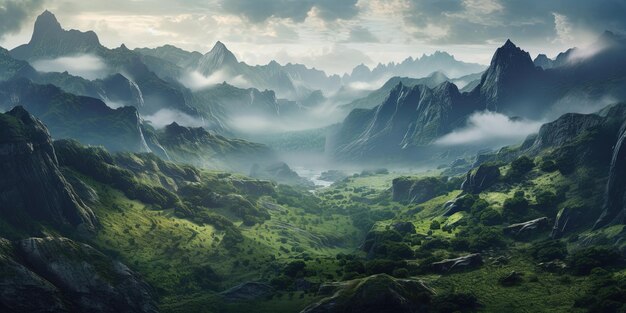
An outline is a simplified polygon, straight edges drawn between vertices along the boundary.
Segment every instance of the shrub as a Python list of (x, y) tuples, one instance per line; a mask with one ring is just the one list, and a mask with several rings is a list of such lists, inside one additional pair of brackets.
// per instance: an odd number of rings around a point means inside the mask
[(434, 296), (432, 300), (432, 306), (434, 312), (442, 313), (465, 312), (474, 312), (480, 305), (479, 301), (474, 295), (467, 293), (443, 293)]
[(392, 275), (393, 276), (399, 278), (407, 278), (409, 275), (409, 271), (405, 268), (397, 268), (393, 270)]
[(566, 246), (562, 241), (556, 240), (544, 240), (546, 241), (537, 242), (533, 244), (530, 250), (531, 255), (538, 261), (543, 262), (551, 261), (555, 259), (565, 259), (568, 253)]
[(297, 261), (293, 261), (287, 264), (284, 269), (283, 271), (285, 275), (293, 278), (294, 277), (300, 277), (304, 276), (304, 273), (306, 265), (304, 261), (298, 260)]
[(511, 168), (507, 174), (507, 177), (511, 180), (518, 181), (521, 177), (527, 173), (532, 170), (535, 165), (532, 159), (526, 156), (522, 156), (511, 162)]
[(541, 171), (546, 172), (553, 172), (557, 170), (558, 170), (557, 166), (555, 162), (551, 160), (548, 160), (541, 162), (540, 167), (539, 165)]
[(512, 219), (523, 217), (527, 214), (528, 210), (528, 201), (524, 197), (524, 193), (516, 192), (513, 198), (509, 198), (504, 201), (503, 206), (503, 213), (507, 218)]
[(592, 247), (579, 250), (572, 254), (570, 256), (567, 260), (568, 264), (575, 274), (580, 275), (588, 275), (594, 268), (603, 267), (609, 267), (614, 266), (622, 262), (622, 258), (620, 254), (610, 249), (596, 247)]
[(557, 195), (552, 192), (548, 191), (541, 191), (534, 197), (536, 197), (537, 205), (539, 210), (545, 213), (554, 213), (556, 206), (558, 202), (558, 198)]
[(482, 211), (479, 218), (481, 223), (485, 225), (491, 226), (499, 224), (502, 222), (502, 217), (500, 213), (493, 209), (489, 208)]
[(440, 229), (441, 225), (440, 224), (437, 220), (433, 220), (431, 223), (429, 228), (432, 230), (435, 230)]

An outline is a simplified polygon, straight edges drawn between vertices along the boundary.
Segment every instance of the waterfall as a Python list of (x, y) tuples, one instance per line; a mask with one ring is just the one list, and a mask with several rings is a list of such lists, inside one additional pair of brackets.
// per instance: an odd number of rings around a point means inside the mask
[(135, 89), (138, 95), (139, 99), (139, 103), (140, 107), (144, 106), (144, 100), (142, 92), (137, 84), (133, 81), (129, 79), (128, 80), (128, 81), (131, 87)]

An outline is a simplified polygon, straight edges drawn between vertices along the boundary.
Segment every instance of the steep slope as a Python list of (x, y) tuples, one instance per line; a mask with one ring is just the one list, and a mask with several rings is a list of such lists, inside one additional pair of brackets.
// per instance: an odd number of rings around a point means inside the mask
[(17, 107), (4, 114), (0, 114), (0, 171), (3, 173), (0, 178), (0, 213), (2, 217), (19, 225), (24, 225), (21, 231), (31, 228), (30, 224), (36, 221), (54, 224), (58, 226), (68, 225), (88, 231), (93, 231), (98, 223), (90, 208), (86, 206), (76, 194), (71, 186), (65, 179), (60, 170), (50, 136), (45, 126), (21, 107)]
[[(329, 141), (331, 153), (340, 159), (393, 158), (394, 154), (400, 159), (414, 153), (420, 153), (418, 147), (430, 144), (437, 138), (450, 131), (456, 126), (460, 126), (466, 116), (478, 108), (468, 99), (463, 97), (454, 84), (445, 82), (433, 89), (420, 85), (408, 87), (400, 83), (392, 89), (389, 95), (381, 105), (369, 110), (355, 110), (350, 113), (336, 134), (332, 135)], [(404, 156), (397, 155), (403, 152)]]
[(401, 83), (405, 86), (410, 87), (418, 85), (424, 85), (430, 88), (434, 88), (444, 82), (452, 81), (441, 72), (432, 72), (429, 76), (422, 78), (396, 77), (391, 78), (380, 88), (370, 93), (365, 97), (360, 99), (355, 100), (350, 103), (343, 105), (342, 108), (348, 110), (359, 108), (370, 109), (382, 103), (389, 94), (392, 89)]
[(0, 238), (0, 268), (3, 274), (0, 280), (3, 287), (0, 297), (0, 308), (8, 312), (157, 312), (157, 308), (152, 296), (152, 289), (125, 265), (106, 256), (92, 247), (66, 238), (47, 237), (45, 238), (27, 238), (13, 243)]
[(68, 138), (74, 138), (85, 144), (96, 145), (102, 145), (113, 151), (128, 151), (145, 152), (149, 151), (142, 133), (141, 122), (136, 109), (132, 107), (127, 107), (112, 109), (98, 99), (73, 95), (62, 91), (57, 87), (50, 85), (37, 85), (25, 79), (19, 79), (0, 83), (0, 108), (9, 109), (16, 105), (21, 105), (44, 122), (50, 130), (51, 134), (55, 139)]
[[(142, 114), (151, 115), (163, 109), (177, 110), (196, 117), (199, 113), (185, 101), (184, 91), (178, 85), (170, 83), (160, 78), (143, 63), (142, 55), (129, 50), (123, 45), (115, 49), (109, 49), (101, 45), (96, 34), (92, 31), (82, 32), (75, 30), (64, 30), (53, 14), (46, 10), (36, 20), (32, 37), (29, 43), (17, 47), (10, 52), (11, 56), (20, 60), (33, 61), (54, 59), (60, 57), (73, 57), (88, 54), (96, 57), (102, 60), (106, 67), (103, 71), (109, 74), (124, 73), (124, 77), (132, 77), (128, 83), (142, 95), (144, 102), (132, 102)], [(53, 79), (56, 77), (47, 77), (49, 82), (64, 84)], [(210, 120), (212, 116), (204, 116), (205, 119)], [(101, 96), (106, 101), (107, 93)], [(47, 79), (43, 78), (42, 82)]]
[(170, 158), (175, 161), (179, 162), (192, 164), (201, 168), (218, 169), (224, 170), (229, 169), (244, 173), (248, 173), (253, 162), (263, 163), (273, 161), (276, 157), (268, 147), (263, 145), (237, 139), (230, 139), (217, 135), (211, 133), (200, 127), (196, 128), (184, 127), (174, 122), (163, 129), (158, 135), (159, 141), (167, 151)]

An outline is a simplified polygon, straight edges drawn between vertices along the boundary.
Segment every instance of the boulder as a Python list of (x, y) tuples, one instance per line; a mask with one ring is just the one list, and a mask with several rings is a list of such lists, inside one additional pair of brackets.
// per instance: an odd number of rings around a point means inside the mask
[(530, 236), (531, 235), (536, 234), (549, 228), (549, 219), (546, 217), (543, 217), (520, 223), (512, 224), (503, 229), (504, 234), (516, 237)]
[(440, 273), (444, 273), (452, 271), (471, 269), (478, 267), (483, 264), (483, 260), (481, 254), (475, 253), (464, 256), (452, 259), (445, 259), (441, 261), (435, 262), (431, 264), (431, 269), (436, 272)]
[(349, 312), (372, 313), (410, 313), (427, 312), (431, 297), (435, 293), (421, 281), (410, 279), (397, 279), (385, 274), (378, 274), (361, 279), (357, 279), (333, 286), (338, 290), (331, 296), (323, 299), (305, 308), (301, 313), (338, 313)]
[(465, 195), (461, 195), (454, 199), (445, 203), (443, 207), (444, 211), (443, 216), (450, 216), (458, 212), (464, 211), (468, 211), (473, 203), (474, 202), (472, 198), (474, 196), (467, 194), (463, 194)]
[(477, 168), (471, 170), (467, 173), (465, 181), (462, 183), (461, 188), (464, 192), (475, 194), (477, 194), (483, 191), (492, 185), (497, 182), (501, 174), (498, 166), (494, 164), (483, 163)]
[(403, 203), (421, 203), (443, 194), (446, 192), (446, 183), (442, 180), (438, 178), (432, 177), (419, 178), (413, 177), (399, 177), (392, 180), (392, 200)]
[(221, 296), (228, 300), (252, 300), (261, 298), (273, 293), (274, 292), (274, 288), (267, 284), (256, 282), (248, 282), (238, 285), (220, 293)]

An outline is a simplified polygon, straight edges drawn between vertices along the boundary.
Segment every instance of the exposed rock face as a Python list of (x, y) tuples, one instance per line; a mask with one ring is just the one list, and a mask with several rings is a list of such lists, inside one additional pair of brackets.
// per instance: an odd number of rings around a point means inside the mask
[(594, 229), (613, 224), (624, 224), (626, 220), (626, 133), (626, 123), (621, 127), (619, 138), (615, 146), (609, 172), (609, 176), (605, 194), (605, 202), (603, 206), (603, 212), (594, 225)]
[(319, 179), (322, 180), (330, 182), (336, 182), (344, 179), (348, 177), (348, 176), (349, 175), (342, 171), (338, 170), (327, 170), (329, 171), (322, 172), (320, 175)]
[(545, 230), (549, 228), (549, 219), (546, 217), (539, 218), (521, 223), (518, 223), (510, 225), (503, 230), (505, 234), (516, 237), (520, 237), (529, 236), (540, 232)]
[(380, 274), (364, 278), (345, 282), (339, 285), (335, 286), (338, 290), (332, 296), (325, 298), (314, 304), (304, 309), (301, 313), (336, 313), (351, 312), (374, 313), (409, 313), (426, 312), (428, 309), (428, 305), (433, 292), (421, 281), (406, 279), (396, 279), (384, 274)]
[(24, 223), (23, 218), (28, 218), (55, 223), (69, 225), (87, 230), (93, 230), (97, 224), (96, 218), (92, 211), (83, 203), (61, 173), (51, 140), (46, 127), (21, 107), (17, 107), (7, 113), (0, 115), (0, 174), (0, 213), (12, 221), (16, 219), (17, 225)]
[(60, 291), (53, 285), (17, 261), (20, 259), (15, 256), (12, 243), (4, 239), (0, 239), (0, 276), (0, 309), (10, 312), (69, 312), (62, 301)]
[(243, 140), (227, 138), (210, 132), (201, 127), (194, 128), (181, 126), (175, 122), (166, 126), (163, 131), (158, 133), (158, 140), (167, 151), (168, 157), (175, 161), (192, 164), (199, 167), (214, 169), (224, 169), (235, 170), (241, 172), (247, 172), (250, 168), (250, 163), (253, 159), (258, 162), (266, 162), (275, 161), (276, 157), (270, 148), (264, 145)]
[(477, 109), (469, 98), (464, 98), (454, 84), (445, 82), (432, 89), (422, 85), (408, 87), (400, 83), (392, 89), (383, 103), (373, 109), (365, 110), (361, 109), (353, 110), (346, 118), (337, 132), (331, 135), (329, 141), (330, 153), (337, 158), (344, 160), (350, 159), (367, 160), (374, 158), (388, 158), (395, 153), (414, 155), (425, 152), (420, 147), (431, 143), (438, 138), (453, 129), (455, 125), (461, 125), (467, 115)]
[(0, 240), (0, 268), (12, 274), (0, 277), (2, 287), (0, 293), (0, 306), (16, 312), (156, 312), (156, 305), (152, 299), (149, 286), (124, 265), (107, 257), (91, 247), (65, 238), (30, 238), (17, 242), (14, 246), (4, 240)]
[(433, 177), (420, 178), (406, 177), (399, 177), (392, 180), (392, 197), (393, 201), (405, 203), (421, 203), (428, 200), (445, 193), (446, 191), (446, 183), (440, 179)]
[(22, 106), (45, 123), (54, 139), (73, 138), (86, 145), (101, 145), (112, 151), (150, 152), (142, 133), (141, 122), (137, 109), (133, 107), (123, 107), (116, 109), (112, 109), (99, 99), (74, 95), (66, 92), (53, 85), (39, 85), (23, 78), (5, 82), (0, 82), (0, 108), (9, 109), (16, 105)]
[(220, 293), (225, 299), (230, 300), (249, 300), (258, 299), (266, 296), (274, 292), (274, 288), (269, 285), (263, 283), (253, 282), (246, 282)]
[(465, 270), (475, 268), (483, 264), (483, 259), (480, 253), (475, 253), (453, 259), (445, 259), (441, 261), (432, 263), (431, 265), (431, 269), (437, 272), (442, 273), (453, 271), (461, 270)]
[(454, 199), (445, 203), (443, 206), (444, 211), (443, 216), (450, 216), (458, 212), (462, 211), (466, 211), (470, 209), (470, 203), (473, 203), (473, 201), (467, 201), (471, 199), (471, 195), (465, 194), (461, 195)]
[(544, 149), (552, 147), (559, 147), (574, 139), (578, 135), (591, 128), (601, 124), (605, 121), (605, 118), (595, 114), (589, 114), (567, 113), (552, 122), (548, 123), (542, 125), (537, 135), (528, 150), (530, 152), (538, 152)]
[(559, 211), (552, 229), (551, 237), (554, 239), (558, 239), (569, 233), (582, 227), (590, 225), (597, 216), (597, 211), (595, 215), (591, 209), (580, 207), (572, 207), (568, 206)]
[(475, 194), (477, 194), (483, 191), (495, 183), (499, 179), (500, 175), (499, 169), (497, 165), (489, 164), (481, 164), (478, 168), (468, 171), (465, 181), (462, 183), (461, 188), (464, 192)]

